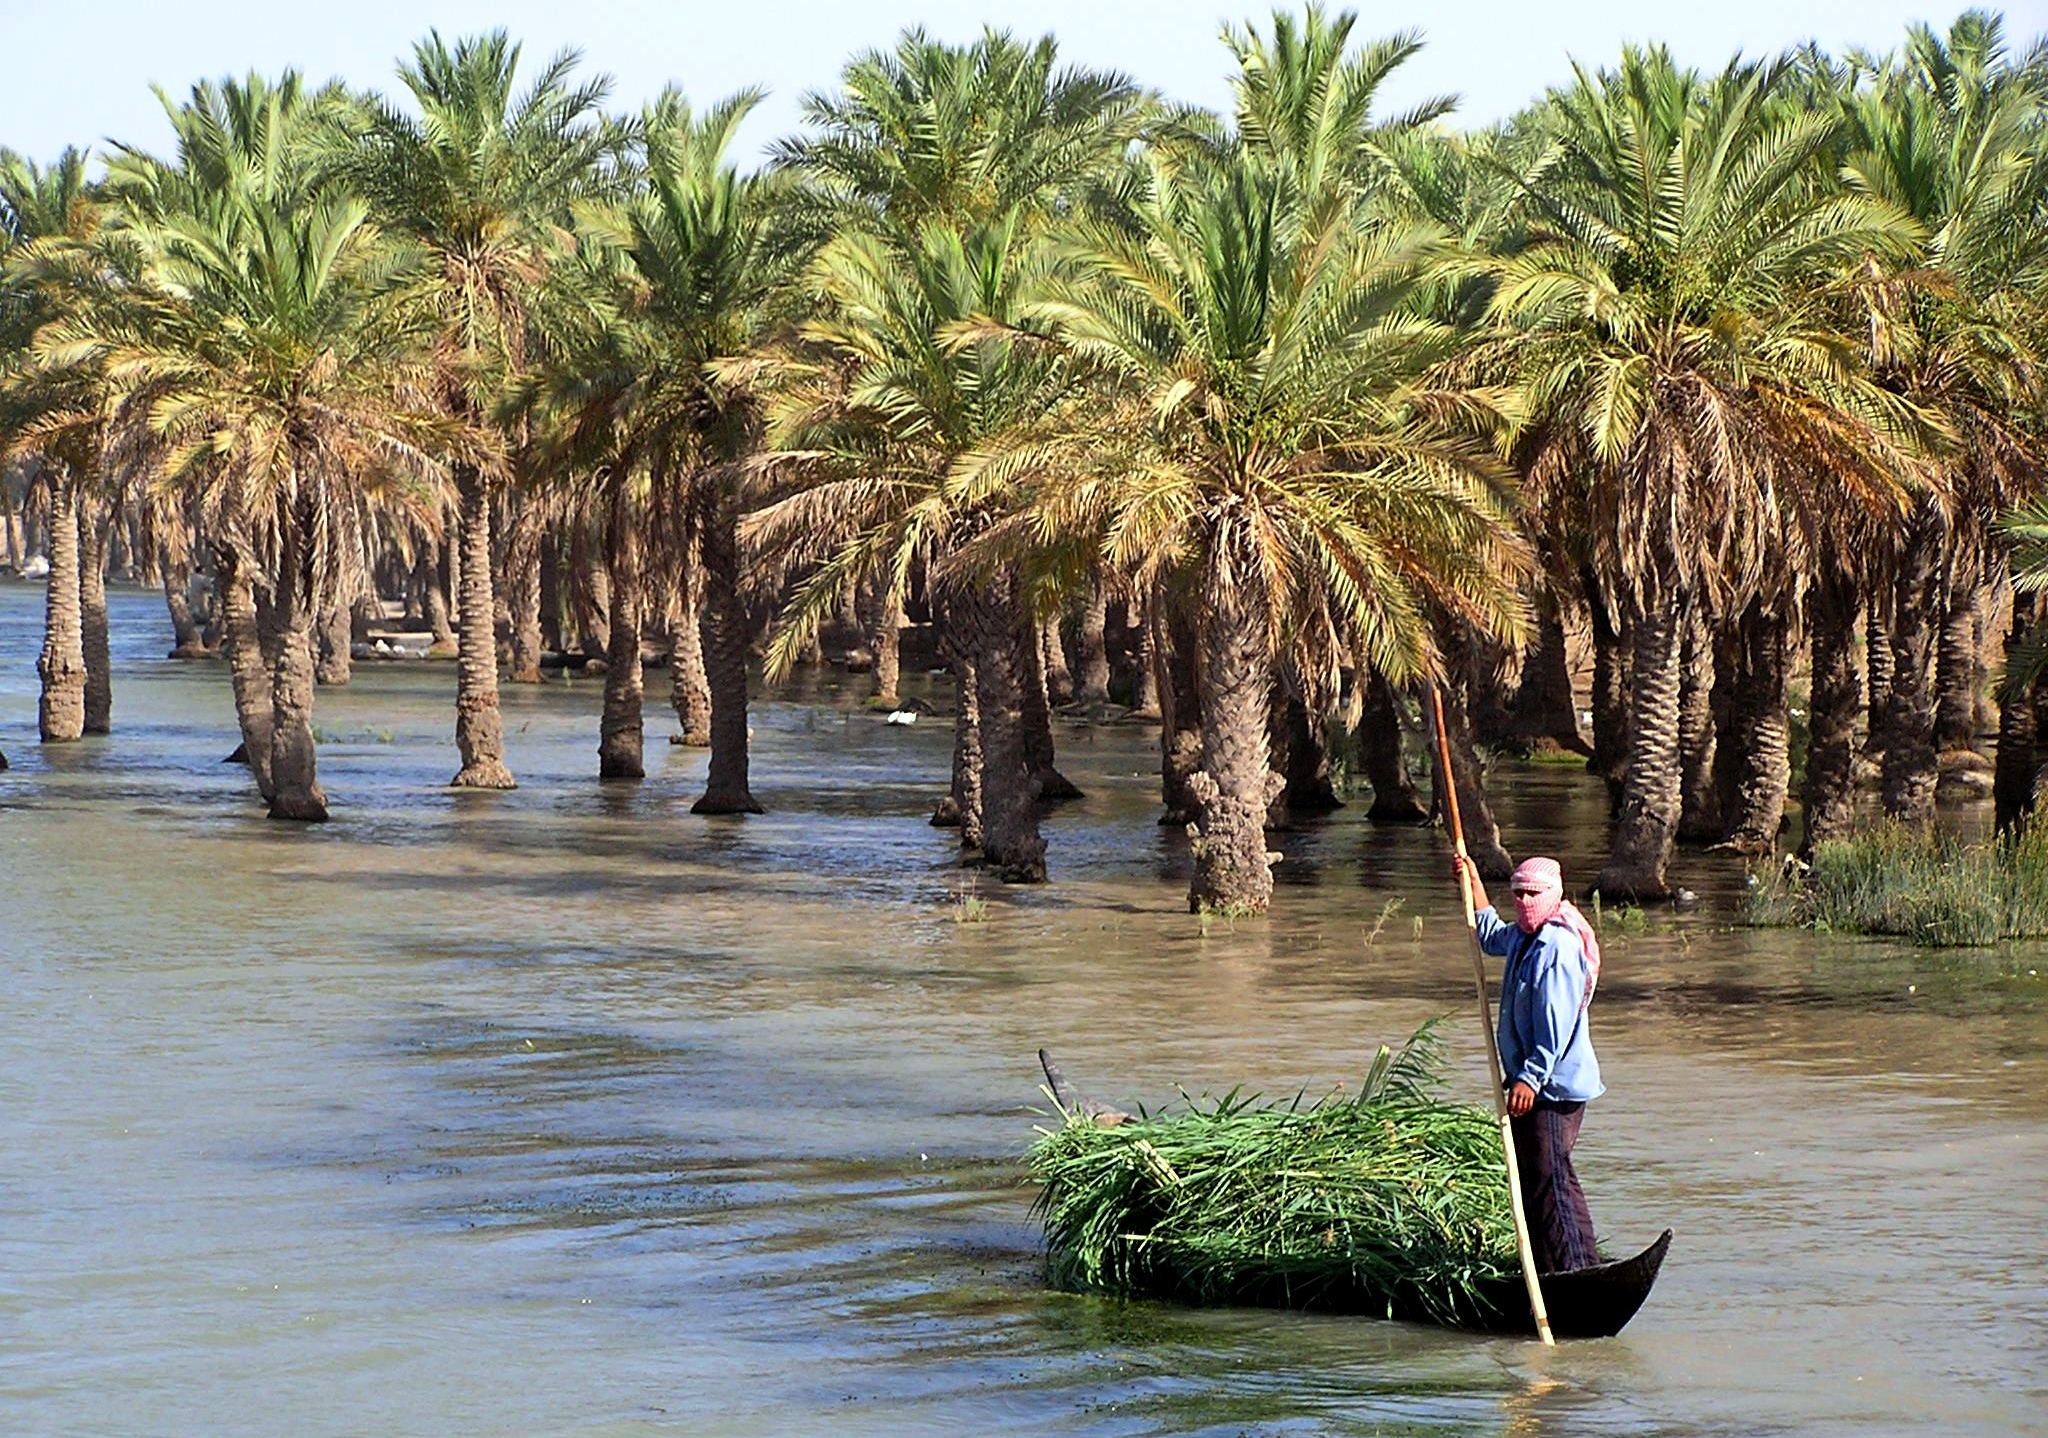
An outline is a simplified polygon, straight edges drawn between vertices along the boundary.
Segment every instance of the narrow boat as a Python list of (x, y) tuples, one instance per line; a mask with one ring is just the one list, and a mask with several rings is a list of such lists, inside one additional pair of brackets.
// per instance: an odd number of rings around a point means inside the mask
[[(1635, 1256), (1586, 1268), (1538, 1275), (1552, 1330), (1557, 1338), (1599, 1338), (1617, 1335), (1643, 1306), (1658, 1276), (1673, 1236), (1668, 1228), (1651, 1244)], [(1523, 1280), (1518, 1273), (1484, 1281), (1474, 1304), (1451, 1317), (1448, 1326), (1479, 1332), (1533, 1335), (1536, 1330)], [(1303, 1307), (1328, 1312), (1347, 1312), (1429, 1322), (1445, 1321), (1398, 1296), (1363, 1291), (1336, 1292), (1324, 1289), (1303, 1303), (1299, 1294), (1274, 1293), (1271, 1306)], [(1106, 1127), (1117, 1126), (1132, 1115), (1092, 1099), (1077, 1090), (1045, 1049), (1038, 1052), (1048, 1086), (1064, 1111), (1083, 1114)]]

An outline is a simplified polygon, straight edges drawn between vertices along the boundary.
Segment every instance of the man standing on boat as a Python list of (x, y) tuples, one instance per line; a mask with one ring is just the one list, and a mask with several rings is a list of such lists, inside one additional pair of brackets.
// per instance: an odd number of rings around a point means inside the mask
[(1461, 858), (1477, 908), (1476, 931), (1481, 949), (1506, 960), (1499, 1005), (1498, 1045), (1530, 1234), (1539, 1271), (1560, 1272), (1597, 1265), (1592, 1219), (1571, 1159), (1587, 1103), (1605, 1091), (1589, 1033), (1589, 1005), (1600, 968), (1599, 943), (1582, 913), (1564, 897), (1560, 865), (1554, 859), (1537, 857), (1520, 864), (1510, 880), (1516, 918), (1505, 922), (1487, 899), (1476, 866)]

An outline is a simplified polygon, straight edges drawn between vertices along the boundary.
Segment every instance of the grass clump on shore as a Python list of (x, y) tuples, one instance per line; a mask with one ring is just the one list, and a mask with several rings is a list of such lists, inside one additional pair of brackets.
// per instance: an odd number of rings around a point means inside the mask
[(1078, 1112), (1046, 1130), (1030, 1154), (1031, 1175), (1042, 1187), (1035, 1209), (1045, 1221), (1052, 1282), (1065, 1289), (1163, 1297), (1204, 1304), (1251, 1303), (1413, 1313), (1449, 1321), (1474, 1310), (1481, 1281), (1514, 1272), (1515, 1245), (1496, 1121), (1488, 1110), (1437, 1099), (1439, 1054), (1429, 1025), (1396, 1054), (1383, 1047), (1359, 1094), (1336, 1093), (1315, 1103), (1262, 1104), (1237, 1092), (1169, 1114), (1144, 1115), (1107, 1128)]
[(1759, 926), (1801, 926), (1819, 931), (1900, 936), (1927, 946), (1969, 946), (2048, 936), (2048, 831), (2038, 827), (2014, 840), (1968, 843), (1886, 823), (1856, 836), (1817, 844), (1809, 867), (1789, 867), (1753, 877), (1748, 921)]

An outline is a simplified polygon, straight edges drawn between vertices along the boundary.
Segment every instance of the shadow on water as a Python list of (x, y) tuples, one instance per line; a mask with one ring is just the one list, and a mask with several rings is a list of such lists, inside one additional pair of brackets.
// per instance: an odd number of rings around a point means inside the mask
[[(322, 772), (337, 818), (311, 831), (266, 824), (227, 752), (234, 720), (217, 663), (168, 664), (156, 600), (116, 593), (117, 734), (59, 750), (32, 745), (37, 593), (0, 585), (0, 859), (7, 871), (0, 1144), (30, 1159), (0, 1192), (8, 1425), (21, 1432), (783, 1433), (2012, 1434), (2038, 1427), (2048, 1274), (2037, 1245), (2048, 1137), (2048, 1020), (2040, 945), (1961, 955), (1739, 927), (1740, 865), (1683, 855), (1698, 912), (1604, 917), (1607, 965), (1595, 1014), (1609, 1091), (1589, 1117), (1579, 1163), (1609, 1245), (1632, 1248), (1669, 1223), (1680, 1235), (1660, 1290), (1624, 1338), (1554, 1351), (1389, 1323), (1123, 1302), (1048, 1293), (1019, 1159), (1040, 1119), (1034, 1048), (1051, 1044), (1086, 1088), (1127, 1103), (1240, 1085), (1278, 1095), (1356, 1079), (1378, 1044), (1448, 1012), (1459, 1095), (1484, 1094), (1461, 926), (1437, 833), (1367, 825), (1360, 804), (1278, 836), (1280, 904), (1270, 919), (1202, 925), (1183, 912), (1186, 835), (1156, 822), (1154, 736), (1139, 726), (1062, 732), (1061, 765), (1087, 793), (1047, 818), (1053, 885), (1009, 891), (958, 867), (957, 835), (926, 822), (948, 771), (947, 724), (887, 727), (829, 680), (763, 697), (754, 716), (757, 819), (695, 819), (706, 756), (666, 745), (667, 711), (650, 703), (647, 781), (595, 782), (596, 682), (506, 688), (516, 792), (451, 793), (450, 666), (370, 663), (319, 700)], [(1600, 787), (1568, 768), (1502, 766), (1493, 778), (1510, 844), (1589, 871), (1605, 835)]]

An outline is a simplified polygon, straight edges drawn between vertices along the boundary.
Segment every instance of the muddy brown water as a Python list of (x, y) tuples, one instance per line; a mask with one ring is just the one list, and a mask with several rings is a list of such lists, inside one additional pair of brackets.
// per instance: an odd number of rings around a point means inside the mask
[[(0, 585), (0, 934), (0, 1431), (28, 1434), (1671, 1434), (2011, 1434), (2047, 1431), (2048, 953), (2035, 947), (1941, 955), (1878, 942), (1732, 928), (1740, 870), (1688, 858), (1701, 910), (1635, 925), (1609, 914), (1596, 1035), (1611, 1091), (1590, 1113), (1580, 1159), (1604, 1242), (1631, 1251), (1668, 1223), (1679, 1237), (1652, 1303), (1621, 1338), (1555, 1349), (1379, 1322), (1106, 1301), (1045, 1292), (1017, 1157), (1032, 1137), (1039, 1043), (1105, 1097), (1145, 1101), (1244, 1082), (1277, 1094), (1358, 1077), (1378, 1044), (1448, 1011), (1460, 1092), (1484, 1096), (1458, 919), (1438, 835), (1373, 829), (1353, 809), (1287, 837), (1274, 917), (1203, 930), (1181, 911), (1185, 840), (1153, 824), (1153, 751), (1142, 729), (1063, 732), (1061, 763), (1089, 794), (1047, 824), (1054, 884), (1024, 893), (980, 887), (987, 920), (962, 924), (951, 836), (924, 823), (948, 762), (945, 725), (886, 728), (826, 682), (761, 705), (755, 716), (757, 819), (692, 819), (704, 755), (663, 745), (670, 715), (650, 705), (650, 779), (625, 788), (595, 782), (596, 681), (504, 692), (516, 793), (450, 793), (452, 665), (368, 665), (318, 704), (334, 824), (295, 832), (265, 823), (232, 766), (233, 714), (219, 667), (162, 660), (169, 632), (153, 596), (116, 593), (117, 735), (49, 751), (32, 742), (39, 589)], [(1529, 766), (1497, 776), (1510, 847), (1556, 851), (1582, 873), (1600, 845), (1599, 791), (1575, 770)]]

